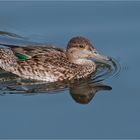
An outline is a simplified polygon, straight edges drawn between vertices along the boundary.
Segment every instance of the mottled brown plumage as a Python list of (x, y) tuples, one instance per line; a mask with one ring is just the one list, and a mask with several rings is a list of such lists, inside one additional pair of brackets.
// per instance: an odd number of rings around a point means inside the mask
[[(67, 49), (63, 49), (55, 48), (51, 46), (38, 46), (40, 45), (34, 46), (31, 45), (27, 46), (12, 46), (6, 45), (4, 45), (9, 47), (7, 48), (1, 48), (0, 51), (0, 67), (5, 70), (13, 73), (21, 77), (30, 79), (41, 80), (49, 82), (53, 82), (57, 81), (68, 80), (77, 79), (87, 77), (91, 74), (96, 71), (96, 66), (94, 62), (89, 59), (94, 58), (107, 59), (107, 57), (100, 56), (96, 51), (95, 49), (89, 40), (83, 37), (74, 37), (68, 42)], [(25, 58), (20, 60), (19, 56)]]

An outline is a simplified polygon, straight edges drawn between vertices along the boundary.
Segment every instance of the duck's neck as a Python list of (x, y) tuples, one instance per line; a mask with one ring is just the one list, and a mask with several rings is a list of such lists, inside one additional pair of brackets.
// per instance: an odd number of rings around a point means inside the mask
[(85, 59), (76, 59), (78, 60), (73, 60), (75, 61), (71, 62), (77, 65), (78, 65), (77, 69), (75, 69), (76, 74), (77, 72), (77, 77), (75, 78), (81, 78), (86, 77), (92, 73), (95, 72), (96, 68), (96, 64), (91, 60)]

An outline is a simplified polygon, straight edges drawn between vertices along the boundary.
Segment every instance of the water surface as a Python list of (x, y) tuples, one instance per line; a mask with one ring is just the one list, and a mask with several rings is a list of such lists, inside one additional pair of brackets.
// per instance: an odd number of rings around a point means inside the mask
[[(0, 83), (1, 94), (0, 99), (0, 138), (140, 138), (140, 111), (139, 76), (140, 66), (139, 62), (140, 42), (140, 20), (139, 16), (140, 10), (140, 2), (0, 2), (0, 29), (1, 33), (0, 40), (1, 43), (16, 44), (28, 44), (32, 42), (45, 43), (53, 44), (56, 46), (64, 48), (71, 37), (79, 35), (84, 36), (93, 41), (95, 46), (100, 53), (110, 56), (119, 62), (121, 68), (119, 73), (108, 75), (108, 68), (107, 71), (107, 77), (103, 76), (104, 80), (100, 83), (93, 83), (88, 81), (88, 84), (82, 83), (76, 85), (76, 90), (74, 86), (70, 87), (66, 86), (59, 84), (57, 92), (52, 90), (57, 88), (51, 85), (47, 86), (39, 83), (30, 82), (30, 86), (28, 86), (29, 82), (20, 79), (17, 83), (17, 77), (12, 77), (12, 81), (8, 79)], [(79, 103), (74, 99), (79, 99), (79, 96), (77, 90), (87, 93), (81, 96), (87, 99), (92, 98), (88, 104), (83, 104)], [(0, 75), (4, 80), (12, 76), (3, 71)], [(104, 90), (104, 85), (112, 87), (112, 90)], [(28, 88), (31, 94), (20, 94), (23, 90), (27, 92)], [(46, 92), (40, 93), (40, 90), (47, 90), (49, 89), (53, 92)], [(96, 90), (92, 91), (97, 94), (91, 94), (90, 90), (96, 87)], [(32, 92), (37, 83), (40, 87)], [(102, 86), (103, 91), (96, 92), (97, 89), (101, 89)], [(5, 32), (11, 33), (7, 36)], [(6, 89), (8, 84), (8, 89)]]

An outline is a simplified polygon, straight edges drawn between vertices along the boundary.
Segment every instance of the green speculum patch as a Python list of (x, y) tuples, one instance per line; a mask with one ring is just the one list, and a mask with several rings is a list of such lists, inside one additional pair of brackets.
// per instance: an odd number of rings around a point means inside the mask
[(15, 55), (18, 59), (23, 60), (29, 59), (29, 56), (28, 55), (20, 54), (21, 53), (16, 53)]

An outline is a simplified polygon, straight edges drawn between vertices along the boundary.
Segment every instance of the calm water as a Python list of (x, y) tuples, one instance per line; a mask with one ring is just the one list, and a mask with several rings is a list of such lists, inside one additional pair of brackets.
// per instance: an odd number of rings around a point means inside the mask
[[(46, 83), (37, 83), (19, 80), (17, 81), (18, 78), (4, 72), (0, 72), (0, 77), (8, 80), (0, 83), (1, 94), (0, 99), (0, 138), (140, 138), (140, 98), (139, 77), (140, 65), (138, 56), (140, 52), (140, 2), (0, 2), (0, 29), (1, 33), (0, 38), (0, 43), (17, 44), (29, 44), (30, 42), (47, 43), (55, 45), (64, 48), (71, 37), (79, 35), (84, 36), (93, 41), (97, 49), (100, 53), (105, 54), (114, 58), (120, 63), (120, 71), (117, 75), (113, 74), (114, 70), (110, 76), (107, 70), (107, 78), (103, 77), (105, 80), (98, 84), (99, 83), (88, 82), (88, 84), (82, 83), (77, 83), (69, 87), (65, 85), (58, 84), (46, 86)], [(83, 104), (77, 103), (77, 98), (79, 98), (79, 92), (81, 98), (92, 99), (88, 104)], [(11, 37), (5, 34), (4, 32), (14, 33), (21, 36), (17, 37)], [(21, 94), (23, 89), (33, 93), (27, 94)], [(9, 89), (5, 89), (5, 85), (10, 85)], [(9, 81), (8, 77), (12, 77), (12, 80)], [(35, 89), (37, 84), (39, 88)], [(98, 90), (104, 90), (95, 93)], [(40, 91), (46, 91), (41, 94)], [(112, 90), (108, 91), (111, 86)], [(58, 88), (60, 90), (54, 90)], [(93, 92), (91, 93), (91, 87)]]

